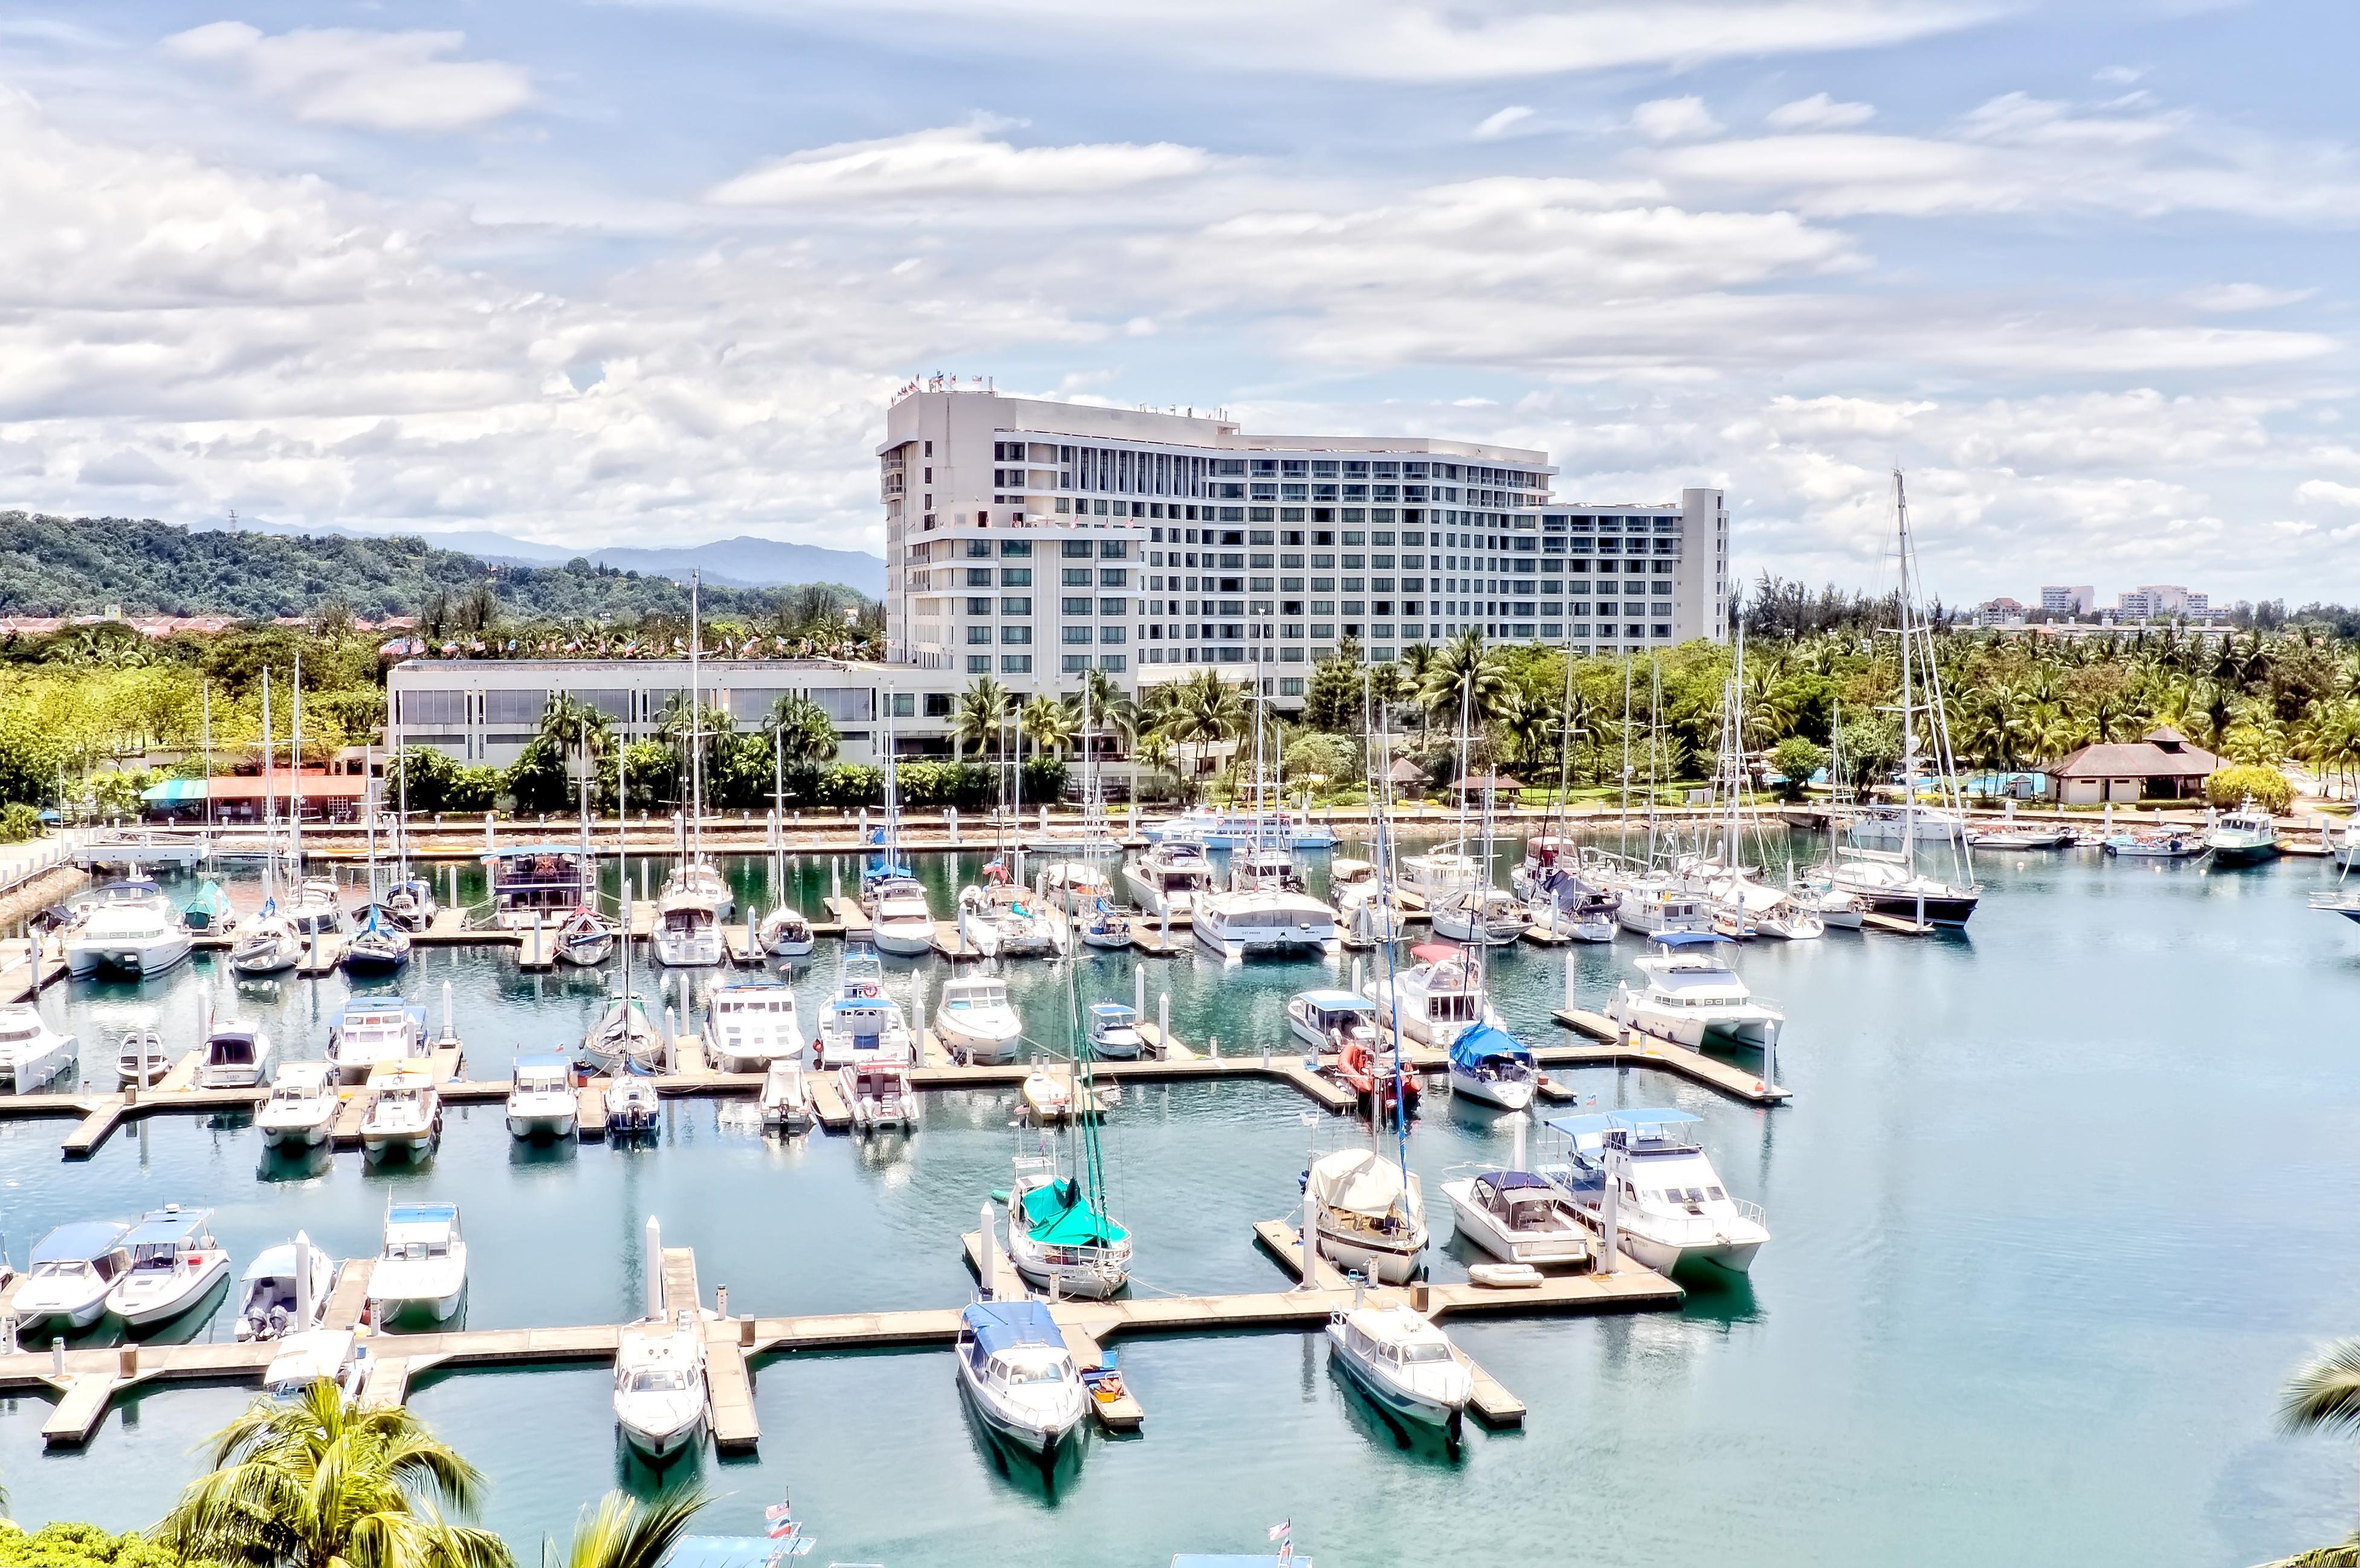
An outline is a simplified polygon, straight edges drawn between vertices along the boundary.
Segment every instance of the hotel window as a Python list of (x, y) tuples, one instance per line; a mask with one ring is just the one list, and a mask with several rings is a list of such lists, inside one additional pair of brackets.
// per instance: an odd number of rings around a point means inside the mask
[(1000, 640), (1003, 645), (1030, 646), (1032, 639), (1032, 630), (1029, 626), (1003, 626), (1000, 629)]
[(970, 625), (966, 629), (966, 642), (970, 645), (989, 644), (992, 639), (991, 628), (987, 625)]
[(1019, 674), (1032, 673), (1033, 659), (1029, 655), (1002, 655), (1000, 661), (1002, 672)]
[(1066, 568), (1062, 571), (1062, 583), (1066, 586), (1088, 586), (1092, 581), (1091, 571), (1087, 568)]
[(966, 570), (966, 585), (969, 587), (989, 587), (992, 583), (992, 572), (990, 568), (969, 568)]
[(1062, 614), (1068, 616), (1087, 616), (1091, 614), (1092, 601), (1087, 597), (1067, 596), (1061, 600)]
[(1100, 587), (1120, 587), (1128, 586), (1128, 572), (1127, 568), (1100, 568), (1098, 580)]
[(1002, 539), (1000, 546), (1000, 554), (1004, 558), (1030, 558), (1032, 554), (1032, 541), (1026, 540)]
[(991, 658), (988, 655), (968, 655), (966, 659), (966, 670), (968, 674), (989, 674), (991, 668)]
[(1334, 601), (1315, 599), (1310, 602), (1310, 615), (1328, 615), (1335, 614)]
[[(1127, 627), (1120, 625), (1109, 625), (1098, 627), (1098, 641), (1102, 644), (1120, 645), (1127, 642)], [(1087, 632), (1087, 627), (1079, 628)]]
[(1067, 645), (1087, 644), (1091, 639), (1090, 627), (1087, 626), (1067, 626), (1062, 628), (1061, 640)]
[(1030, 596), (1003, 596), (1000, 602), (1000, 614), (1008, 615), (1029, 615), (1032, 612), (1032, 601)]
[(1029, 568), (1003, 568), (1001, 572), (1001, 585), (1005, 587), (1030, 587), (1032, 581), (1032, 572)]
[(1062, 657), (1061, 667), (1064, 673), (1076, 673), (1085, 671), (1090, 667), (1090, 656), (1085, 652), (1081, 654), (1066, 654)]
[(1099, 658), (1099, 669), (1109, 672), (1118, 673), (1127, 670), (1128, 659), (1126, 654), (1101, 654)]

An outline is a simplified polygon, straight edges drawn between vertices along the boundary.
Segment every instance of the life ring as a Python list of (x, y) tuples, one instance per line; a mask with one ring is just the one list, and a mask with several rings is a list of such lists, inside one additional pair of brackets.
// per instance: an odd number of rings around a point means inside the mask
[(874, 983), (863, 982), (857, 988), (857, 994), (860, 998), (874, 999), (880, 995), (879, 988)]

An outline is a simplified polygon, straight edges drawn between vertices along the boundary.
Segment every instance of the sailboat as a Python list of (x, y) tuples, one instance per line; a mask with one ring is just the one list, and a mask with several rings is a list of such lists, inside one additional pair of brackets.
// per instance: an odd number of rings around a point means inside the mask
[(700, 573), (693, 572), (691, 586), (690, 678), (690, 720), (689, 816), (683, 827), (683, 855), (667, 875), (658, 899), (660, 924), (667, 930), (676, 929), (669, 915), (693, 905), (709, 912), (710, 921), (683, 919), (676, 927), (684, 932), (692, 927), (716, 931), (709, 946), (716, 955), (705, 959), (708, 943), (684, 938), (675, 945), (658, 938), (659, 957), (667, 964), (700, 964), (718, 962), (717, 925), (729, 920), (734, 910), (734, 895), (702, 845), (704, 735), (700, 660), (701, 648)]
[(1068, 1034), (1075, 1049), (1068, 1137), (1072, 1147), (1072, 1173), (1060, 1171), (1053, 1134), (1043, 1133), (1038, 1153), (1015, 1160), (1015, 1179), (1008, 1196), (1008, 1251), (1015, 1269), (1030, 1285), (1072, 1296), (1103, 1300), (1123, 1288), (1133, 1258), (1130, 1233), (1108, 1214), (1106, 1180), (1099, 1129), (1103, 1116), (1091, 1073), (1096, 1052), (1081, 1024), (1071, 962), (1065, 965)]
[(1807, 940), (1823, 936), (1826, 927), (1820, 916), (1791, 890), (1770, 887), (1744, 859), (1748, 846), (1766, 857), (1767, 846), (1756, 814), (1745, 802), (1747, 784), (1743, 729), (1744, 637), (1742, 620), (1738, 627), (1732, 671), (1723, 687), (1720, 746), (1711, 788), (1714, 808), (1697, 853), (1677, 862), (1680, 887), (1702, 898), (1711, 913), (1715, 932), (1737, 940), (1756, 936)]
[[(1305, 951), (1334, 952), (1340, 939), (1335, 913), (1328, 905), (1286, 885), (1286, 869), (1292, 863), (1283, 805), (1274, 812), (1257, 810), (1251, 814), (1242, 841), (1232, 839), (1229, 887), (1200, 893), (1194, 900), (1191, 929), (1198, 943), (1229, 959)], [(1258, 663), (1256, 667), (1254, 797), (1258, 803), (1266, 798), (1263, 737), (1266, 703)], [(1265, 839), (1266, 824), (1281, 837)]]
[(870, 920), (872, 942), (878, 952), (900, 956), (917, 957), (931, 953), (934, 938), (934, 920), (924, 887), (901, 859), (899, 840), (899, 796), (891, 713), (889, 702), (883, 723), (885, 765), (883, 768), (884, 818), (879, 855), (862, 866), (860, 903)]
[(411, 946), (410, 933), (379, 900), (379, 871), (375, 800), (365, 800), (369, 886), (369, 901), (363, 911), (361, 925), (347, 942), (341, 962), (348, 975), (375, 976), (394, 973), (409, 961)]
[(402, 762), (398, 712), (393, 718), (391, 761), (398, 767), (396, 809), (393, 821), (394, 859), (392, 880), (386, 896), (385, 908), (389, 919), (412, 933), (428, 931), (439, 911), (431, 878), (413, 875), (407, 855), (407, 764)]

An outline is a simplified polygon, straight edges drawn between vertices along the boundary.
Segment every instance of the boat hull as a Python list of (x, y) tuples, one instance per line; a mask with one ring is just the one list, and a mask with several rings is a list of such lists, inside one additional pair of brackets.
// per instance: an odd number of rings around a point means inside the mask
[(1535, 1082), (1530, 1078), (1490, 1078), (1463, 1072), (1454, 1065), (1450, 1070), (1449, 1082), (1453, 1094), (1457, 1097), (1495, 1106), (1508, 1112), (1520, 1112), (1529, 1107), (1535, 1094)]
[(1323, 1225), (1317, 1235), (1318, 1254), (1346, 1271), (1360, 1273), (1374, 1283), (1392, 1285), (1406, 1284), (1419, 1274), (1426, 1238), (1421, 1234), (1415, 1238), (1415, 1244), (1376, 1246), (1363, 1239), (1334, 1233)]
[(1393, 1415), (1426, 1425), (1455, 1431), (1462, 1424), (1464, 1406), (1437, 1399), (1389, 1379), (1349, 1352), (1343, 1329), (1332, 1323), (1326, 1332), (1331, 1347), (1331, 1360), (1365, 1394)]
[(213, 1254), (203, 1269), (173, 1283), (171, 1289), (132, 1295), (118, 1290), (109, 1295), (108, 1309), (126, 1325), (132, 1328), (148, 1327), (178, 1318), (199, 1304), (228, 1278), (230, 1264), (226, 1254)]
[(1924, 920), (1935, 925), (1966, 926), (1976, 909), (1979, 898), (1965, 895), (1930, 896), (1920, 900), (1917, 896), (1904, 893), (1858, 890), (1856, 895), (1867, 904), (1871, 912), (1900, 920), (1916, 920), (1922, 907)]
[(509, 1113), (506, 1118), (508, 1131), (513, 1138), (524, 1140), (552, 1141), (572, 1136), (576, 1127), (576, 1112)]
[(277, 1149), (303, 1149), (316, 1148), (327, 1139), (331, 1129), (333, 1116), (308, 1124), (262, 1124), (260, 1129), (267, 1146)]
[(1574, 1266), (1590, 1259), (1592, 1250), (1589, 1232), (1579, 1229), (1546, 1236), (1521, 1235), (1508, 1230), (1471, 1201), (1460, 1183), (1446, 1183), (1444, 1190), (1452, 1205), (1456, 1233), (1489, 1255), (1503, 1261), (1540, 1268)]
[(933, 922), (928, 920), (922, 928), (913, 920), (876, 924), (871, 927), (872, 941), (879, 953), (903, 957), (923, 956), (932, 952), (934, 940)]
[(44, 1326), (59, 1326), (78, 1330), (86, 1329), (96, 1323), (106, 1311), (107, 1293), (104, 1290), (87, 1299), (56, 1300), (44, 1293), (37, 1295), (27, 1288), (20, 1290), (13, 1309), (21, 1334)]

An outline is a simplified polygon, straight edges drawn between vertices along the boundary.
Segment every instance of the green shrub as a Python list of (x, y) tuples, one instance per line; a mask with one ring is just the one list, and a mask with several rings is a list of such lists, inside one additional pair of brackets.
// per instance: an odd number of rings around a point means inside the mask
[(2234, 808), (2248, 799), (2274, 813), (2284, 813), (2293, 802), (2293, 785), (2277, 768), (2241, 764), (2224, 767), (2209, 777), (2205, 785), (2205, 798), (2213, 807)]
[(84, 1523), (52, 1522), (29, 1534), (5, 1521), (0, 1521), (0, 1568), (182, 1568), (187, 1561), (173, 1551), (137, 1533), (112, 1535), (95, 1526)]
[(39, 836), (45, 831), (38, 808), (24, 801), (13, 801), (0, 808), (0, 843), (15, 844), (27, 842)]
[(1770, 754), (1771, 768), (1782, 776), (1781, 797), (1789, 800), (1799, 800), (1804, 798), (1809, 779), (1828, 763), (1828, 753), (1805, 736), (1790, 735), (1778, 742)]

